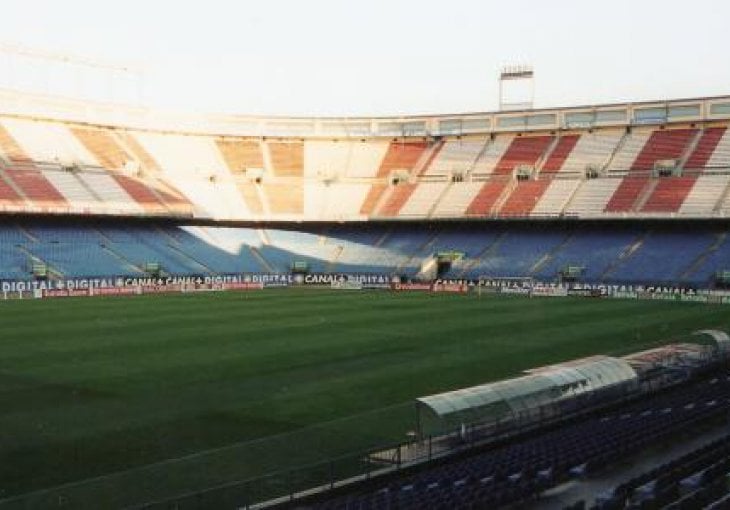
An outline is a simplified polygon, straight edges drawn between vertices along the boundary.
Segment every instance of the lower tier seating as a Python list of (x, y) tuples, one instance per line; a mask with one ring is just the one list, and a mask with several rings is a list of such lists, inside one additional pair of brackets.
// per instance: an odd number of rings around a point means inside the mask
[[(397, 508), (405, 510), (499, 508), (534, 499), (543, 491), (571, 479), (599, 471), (612, 462), (618, 462), (653, 443), (701, 422), (723, 416), (730, 408), (730, 375), (723, 373), (717, 377), (687, 385), (573, 422), (552, 430), (532, 433), (522, 438), (461, 458), (443, 461), (438, 465), (379, 483), (372, 481), (364, 487), (354, 487), (347, 493), (329, 499), (325, 496), (319, 500), (299, 507), (322, 510), (353, 510), (383, 508)], [(694, 483), (701, 487), (720, 473), (727, 472), (727, 457), (717, 452), (710, 465)], [(673, 471), (674, 475), (665, 476), (662, 483), (653, 485), (653, 493), (662, 497), (662, 491), (683, 474)], [(658, 478), (662, 473), (653, 473), (634, 482), (634, 486), (648, 478)], [(697, 495), (695, 501), (712, 502), (711, 498)], [(660, 508), (660, 506), (632, 506), (629, 508)], [(714, 449), (727, 448), (725, 441)], [(675, 508), (702, 508), (698, 506), (679, 506)], [(628, 490), (629, 486), (619, 490), (618, 495)]]
[(60, 220), (7, 220), (0, 224), (0, 279), (29, 279), (33, 264), (44, 263), (53, 277), (73, 277), (141, 275), (148, 263), (158, 263), (164, 272), (174, 275), (200, 275), (238, 273), (289, 272), (295, 262), (304, 262), (312, 272), (348, 272), (414, 276), (440, 253), (455, 253), (459, 256), (448, 266), (442, 266), (440, 276), (448, 278), (509, 277), (556, 282), (567, 267), (578, 268), (577, 281), (596, 283), (651, 284), (713, 287), (716, 272), (730, 270), (730, 229), (720, 225), (617, 223), (599, 225), (588, 223), (536, 223), (498, 222), (463, 224), (345, 224), (334, 226), (233, 228), (206, 226), (178, 226), (166, 224), (133, 224), (98, 220), (94, 223)]
[(599, 495), (592, 510), (621, 510), (629, 508), (664, 508), (668, 510), (675, 510), (697, 508), (725, 508), (728, 501), (727, 475), (730, 471), (730, 435), (725, 435), (689, 453), (634, 477), (617, 486), (607, 493)]

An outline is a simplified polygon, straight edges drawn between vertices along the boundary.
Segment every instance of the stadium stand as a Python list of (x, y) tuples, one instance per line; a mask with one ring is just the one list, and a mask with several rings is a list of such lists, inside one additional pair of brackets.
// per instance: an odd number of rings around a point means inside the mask
[(352, 144), (352, 149), (348, 167), (345, 176), (351, 178), (372, 178), (377, 176), (383, 160), (389, 149), (389, 144), (379, 141), (361, 141)]
[[(391, 142), (386, 153), (383, 158), (376, 175), (379, 179), (390, 179), (393, 173), (400, 172), (410, 176), (427, 148), (427, 144), (420, 142), (399, 142)], [(378, 212), (377, 207), (389, 188), (379, 183), (375, 183), (369, 192), (362, 209), (362, 213), (368, 215), (377, 215)], [(401, 191), (401, 198), (388, 209), (398, 211), (400, 202), (401, 206), (408, 198), (407, 192)]]
[[(605, 225), (598, 232), (589, 225), (549, 226), (518, 224), (399, 226), (370, 225), (365, 232), (355, 225), (333, 225), (285, 230), (278, 228), (231, 228), (216, 226), (131, 225), (112, 222), (91, 225), (74, 221), (46, 220), (3, 224), (0, 233), (12, 240), (3, 253), (12, 259), (14, 277), (31, 278), (29, 267), (33, 257), (47, 264), (54, 277), (120, 276), (145, 273), (145, 263), (158, 263), (165, 274), (184, 276), (241, 273), (289, 272), (294, 262), (305, 262), (310, 272), (353, 272), (414, 277), (439, 252), (463, 253), (442, 276), (449, 278), (508, 277), (536, 278), (548, 282), (560, 281), (562, 271), (569, 266), (582, 268), (577, 281), (596, 283), (659, 284), (711, 287), (715, 273), (726, 268), (730, 259), (730, 242), (725, 229), (710, 226), (678, 228), (666, 224), (626, 225)], [(84, 254), (75, 265), (70, 253)]]
[(582, 177), (588, 167), (592, 167), (600, 169), (604, 168), (617, 148), (624, 134), (621, 130), (600, 130), (598, 131), (590, 131), (582, 134), (561, 167), (561, 172), (571, 174), (576, 174)]
[[(642, 279), (647, 282), (656, 283), (671, 282), (680, 280), (682, 274), (690, 268), (692, 263), (711, 246), (713, 239), (711, 235), (699, 236), (676, 232), (670, 233), (648, 233), (641, 241), (641, 247), (629, 256), (621, 260), (618, 265), (613, 267), (612, 271), (629, 281), (635, 281)], [(610, 276), (610, 273), (603, 276)]]
[(473, 199), (466, 211), (466, 216), (491, 216), (495, 215), (500, 206), (504, 201), (510, 192), (516, 185), (516, 181), (509, 179), (501, 178), (503, 179), (495, 179), (481, 185), (479, 192)]
[(3, 209), (12, 210), (22, 209), (26, 202), (17, 190), (7, 182), (8, 177), (3, 177), (4, 173), (1, 169), (0, 172), (0, 196), (0, 204)]
[[(490, 446), (478, 453), (444, 461), (410, 474), (405, 472), (397, 478), (353, 486), (344, 494), (332, 497), (323, 496), (299, 507), (326, 510), (378, 508), (426, 509), (449, 508), (498, 508), (534, 499), (540, 493), (563, 482), (596, 472), (610, 463), (619, 461), (633, 452), (698, 422), (713, 419), (726, 413), (730, 394), (730, 378), (724, 374), (716, 378), (701, 381), (579, 420), (575, 420), (556, 429), (530, 434), (502, 445)], [(705, 471), (699, 485), (714, 479), (723, 470), (715, 462), (713, 471)], [(720, 449), (714, 458), (707, 449), (694, 456), (700, 458), (704, 452), (708, 461), (724, 462)], [(631, 486), (657, 474), (651, 473), (618, 489), (617, 495), (627, 492)], [(694, 498), (712, 501), (704, 492)], [(670, 475), (662, 484), (670, 485), (673, 481)], [(625, 508), (621, 506), (606, 506), (601, 508)]]
[(511, 175), (514, 170), (520, 165), (536, 165), (553, 140), (552, 136), (527, 136), (514, 138), (512, 142), (502, 156), (494, 169), (494, 175)]
[[(663, 189), (658, 191), (658, 197), (653, 203), (651, 197), (654, 190), (651, 185), (656, 186), (657, 181), (650, 177), (656, 163), (665, 160), (679, 160), (693, 137), (697, 135), (697, 130), (691, 129), (676, 129), (672, 130), (659, 130), (639, 135), (635, 133), (631, 135), (631, 141), (624, 144), (621, 157), (617, 156), (613, 163), (614, 170), (628, 170), (628, 174), (623, 180), (607, 204), (605, 211), (617, 213), (632, 211), (635, 207), (643, 211), (643, 204), (639, 203), (643, 193), (648, 200), (646, 212), (654, 212), (658, 210), (666, 210), (667, 206), (676, 202), (671, 196), (667, 199), (667, 191)], [(685, 194), (689, 188), (686, 180), (682, 182), (671, 180), (662, 188), (680, 188)], [(628, 166), (624, 168), (618, 166), (635, 154), (635, 160)], [(646, 142), (639, 145), (647, 134)]]
[(110, 210), (115, 210), (122, 214), (128, 213), (135, 214), (140, 214), (143, 210), (140, 204), (130, 196), (128, 192), (120, 186), (119, 182), (106, 172), (94, 171), (87, 171), (78, 174), (78, 178), (82, 181), (86, 188), (96, 197)]
[(424, 174), (428, 175), (443, 175), (460, 174), (465, 175), (472, 169), (477, 159), (484, 149), (488, 141), (484, 139), (473, 140), (469, 139), (446, 141)]
[(432, 216), (436, 218), (457, 218), (464, 217), (469, 206), (473, 202), (483, 185), (479, 180), (472, 182), (457, 182), (450, 184), (442, 198), (437, 204), (433, 212)]
[(409, 183), (403, 183), (390, 187), (390, 191), (384, 203), (380, 208), (378, 214), (384, 216), (398, 216), (401, 210), (410, 199), (413, 192), (417, 189), (418, 185)]
[(492, 174), (497, 166), (512, 143), (515, 135), (508, 134), (504, 135), (498, 135), (488, 142), (486, 147), (476, 161), (471, 173), (477, 176), (482, 176)]
[(521, 182), (517, 182), (513, 190), (502, 206), (499, 212), (500, 216), (528, 216), (536, 207), (543, 195), (550, 185), (552, 181), (545, 179), (531, 180)]
[(610, 199), (615, 193), (622, 181), (617, 178), (601, 178), (597, 179), (589, 179), (583, 182), (572, 199), (565, 208), (566, 214), (571, 216), (587, 218), (591, 217), (602, 216)]
[(547, 188), (537, 202), (531, 212), (533, 216), (554, 216), (563, 211), (574, 195), (579, 186), (581, 181), (574, 179), (563, 179), (557, 178), (551, 180)]
[[(128, 241), (117, 251), (112, 242), (101, 251), (91, 246), (88, 253), (100, 261), (97, 266), (121, 275), (137, 271), (147, 257), (167, 261), (167, 272), (183, 274), (278, 270), (286, 271), (298, 256), (315, 270), (358, 270), (412, 275), (432, 257), (419, 225), (395, 229), (382, 225), (373, 226), (376, 245), (367, 246), (352, 240), (356, 226), (331, 229), (331, 222), (374, 219), (568, 218), (572, 219), (643, 218), (722, 218), (730, 214), (730, 136), (724, 119), (695, 124), (684, 122), (644, 125), (575, 126), (570, 129), (501, 129), (495, 133), (437, 137), (401, 134), (395, 138), (372, 136), (266, 138), (249, 136), (124, 127), (6, 115), (0, 117), (0, 205), (5, 211), (100, 216), (140, 216), (237, 221), (313, 221), (323, 225), (263, 225), (264, 232), (293, 228), (305, 237), (316, 231), (318, 243), (243, 236), (246, 240), (233, 249), (222, 227), (189, 227), (196, 233), (176, 238), (179, 227), (154, 225), (169, 234), (162, 243), (146, 239), (140, 256), (133, 255)], [(454, 263), (449, 276), (472, 276), (484, 272), (557, 279), (562, 265), (581, 264), (585, 281), (637, 282), (641, 281), (708, 284), (716, 271), (726, 269), (724, 226), (708, 225), (697, 228), (639, 223), (605, 230), (605, 239), (592, 235), (590, 224), (573, 227), (546, 225), (541, 235), (518, 224), (504, 231), (492, 224), (461, 226), (436, 223), (429, 232), (454, 241), (452, 248), (468, 255)], [(77, 274), (83, 267), (96, 268), (95, 264), (73, 266), (65, 262), (66, 247), (55, 252), (43, 233), (33, 240), (22, 240), (27, 253), (10, 246), (8, 254), (45, 259), (60, 274)], [(672, 175), (657, 174), (655, 166), (670, 159), (675, 165)], [(517, 262), (508, 270), (498, 260), (510, 258)], [(590, 243), (603, 248), (587, 254)], [(662, 253), (676, 253), (671, 263)], [(83, 221), (68, 227), (87, 228)], [(420, 242), (404, 242), (414, 235)]]
[(269, 142), (264, 144), (264, 161), (266, 161), (266, 150), (268, 149), (270, 163), (269, 165), (272, 172), (275, 176), (282, 177), (302, 177), (304, 168), (304, 145), (300, 142)]
[[(0, 208), (7, 213), (0, 223), (0, 280), (188, 276), (252, 273), (368, 273), (386, 276), (383, 281), (416, 278), (526, 280), (648, 286), (717, 287), (721, 271), (730, 271), (730, 145), (728, 97), (697, 100), (698, 118), (674, 120), (670, 115), (647, 122), (638, 119), (643, 104), (596, 106), (593, 120), (571, 123), (572, 108), (544, 113), (478, 114), (483, 127), (476, 130), (440, 130), (445, 118), (336, 120), (339, 125), (358, 122), (356, 131), (327, 132), (334, 119), (299, 120), (301, 134), (275, 130), (287, 120), (201, 117), (180, 125), (130, 112), (118, 117), (84, 118), (99, 112), (80, 112), (76, 121), (0, 113)], [(713, 419), (727, 413), (730, 379), (723, 378), (686, 385), (660, 395), (442, 462), (438, 465), (315, 503), (315, 508), (494, 508), (534, 498), (539, 492), (628, 455), (635, 448), (698, 421)], [(678, 508), (723, 504), (715, 486), (728, 439), (619, 485), (598, 508), (647, 508), (658, 502)], [(599, 119), (601, 112), (613, 115), (607, 122)]]
[(709, 216), (715, 211), (725, 191), (730, 183), (730, 176), (726, 175), (701, 175), (697, 179), (679, 209), (683, 215), (692, 216)]
[[(14, 183), (18, 191), (25, 197), (32, 202), (33, 206), (39, 210), (48, 212), (57, 211), (62, 211), (67, 208), (69, 204), (63, 196), (48, 180), (42, 171), (34, 165), (26, 163), (27, 164), (18, 164), (5, 168), (5, 174), (9, 181)], [(79, 208), (83, 209), (83, 205)]]
[(234, 181), (213, 139), (202, 137), (190, 137), (174, 135), (163, 135), (147, 133), (139, 133), (135, 135), (148, 154), (158, 162), (166, 180), (189, 196), (194, 196), (196, 205), (203, 210), (206, 215), (221, 219), (235, 218), (247, 215), (248, 211), (240, 196)]
[(608, 493), (600, 495), (593, 507), (594, 510), (620, 510), (625, 508), (646, 507), (651, 506), (656, 508), (660, 507), (675, 510), (683, 508), (714, 508), (714, 501), (725, 503), (727, 494), (725, 477), (730, 470), (730, 437), (724, 436), (672, 461), (658, 466), (619, 485)]
[[(569, 129), (501, 129), (497, 132), (448, 136), (408, 135), (405, 131), (393, 139), (381, 136), (343, 137), (260, 137), (126, 127), (6, 115), (0, 117), (0, 150), (2, 154), (0, 199), (6, 210), (72, 212), (76, 214), (148, 215), (238, 221), (337, 221), (372, 218), (556, 217), (701, 217), (724, 217), (730, 213), (729, 181), (730, 139), (725, 121), (675, 122), (635, 125), (628, 121), (606, 126), (574, 126)], [(658, 172), (657, 165), (669, 164), (671, 171)]]
[(554, 279), (559, 272), (572, 265), (583, 269), (582, 278), (588, 281), (601, 281), (603, 276), (613, 264), (617, 262), (629, 247), (633, 245), (640, 236), (640, 231), (632, 229), (611, 229), (605, 228), (600, 232), (593, 232), (587, 231), (573, 235), (566, 243), (561, 251), (555, 252), (551, 258), (538, 271), (535, 276), (541, 279), (549, 280)]
[(399, 215), (405, 217), (427, 217), (434, 206), (438, 201), (439, 197), (443, 194), (449, 184), (445, 182), (422, 182), (410, 196), (407, 202), (399, 209)]

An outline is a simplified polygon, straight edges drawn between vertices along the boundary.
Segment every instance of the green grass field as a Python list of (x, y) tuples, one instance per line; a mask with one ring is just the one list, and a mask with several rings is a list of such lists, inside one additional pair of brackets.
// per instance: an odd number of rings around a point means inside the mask
[[(0, 499), (0, 507), (22, 507), (15, 496), (99, 476), (63, 491), (93, 492), (106, 482), (103, 507), (141, 502), (313, 460), (302, 453), (308, 448), (323, 458), (371, 446), (376, 441), (403, 439), (415, 397), (504, 378), (531, 367), (597, 353), (621, 354), (708, 326), (730, 330), (730, 315), (727, 308), (687, 303), (580, 299), (551, 299), (293, 289), (260, 292), (138, 297), (0, 302)], [(147, 487), (138, 482), (152, 471), (166, 482)], [(114, 491), (125, 494), (120, 499), (108, 498)]]

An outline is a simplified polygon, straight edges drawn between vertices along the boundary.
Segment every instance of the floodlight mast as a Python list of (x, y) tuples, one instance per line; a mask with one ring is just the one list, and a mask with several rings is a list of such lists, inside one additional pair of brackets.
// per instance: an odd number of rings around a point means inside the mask
[(12, 88), (16, 88), (15, 71), (15, 63), (20, 60), (36, 63), (45, 77), (43, 88), (45, 93), (52, 93), (50, 84), (53, 80), (50, 76), (50, 68), (54, 65), (61, 65), (74, 73), (75, 95), (79, 99), (82, 95), (82, 84), (84, 80), (85, 71), (104, 72), (107, 83), (108, 91), (106, 99), (111, 102), (115, 102), (115, 83), (119, 78), (134, 81), (136, 103), (141, 104), (143, 96), (144, 68), (138, 64), (112, 62), (80, 55), (76, 55), (35, 48), (13, 43), (0, 42), (0, 54), (5, 55), (8, 65), (7, 80), (6, 85)]
[[(535, 75), (533, 67), (529, 65), (522, 64), (516, 65), (505, 66), (500, 70), (499, 77), (499, 111), (531, 110), (534, 106), (535, 80)], [(526, 97), (522, 97), (515, 101), (507, 95), (505, 89), (511, 84), (519, 83), (528, 87)]]

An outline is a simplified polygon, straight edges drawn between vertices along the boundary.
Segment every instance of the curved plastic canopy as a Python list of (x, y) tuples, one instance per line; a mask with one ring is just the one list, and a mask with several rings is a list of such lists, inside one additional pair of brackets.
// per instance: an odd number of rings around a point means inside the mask
[(426, 408), (436, 417), (453, 422), (467, 423), (531, 410), (582, 394), (622, 384), (637, 382), (637, 374), (627, 362), (621, 359), (602, 356), (598, 356), (582, 361), (548, 368), (540, 372), (516, 378), (429, 396), (416, 399), (418, 404)]

